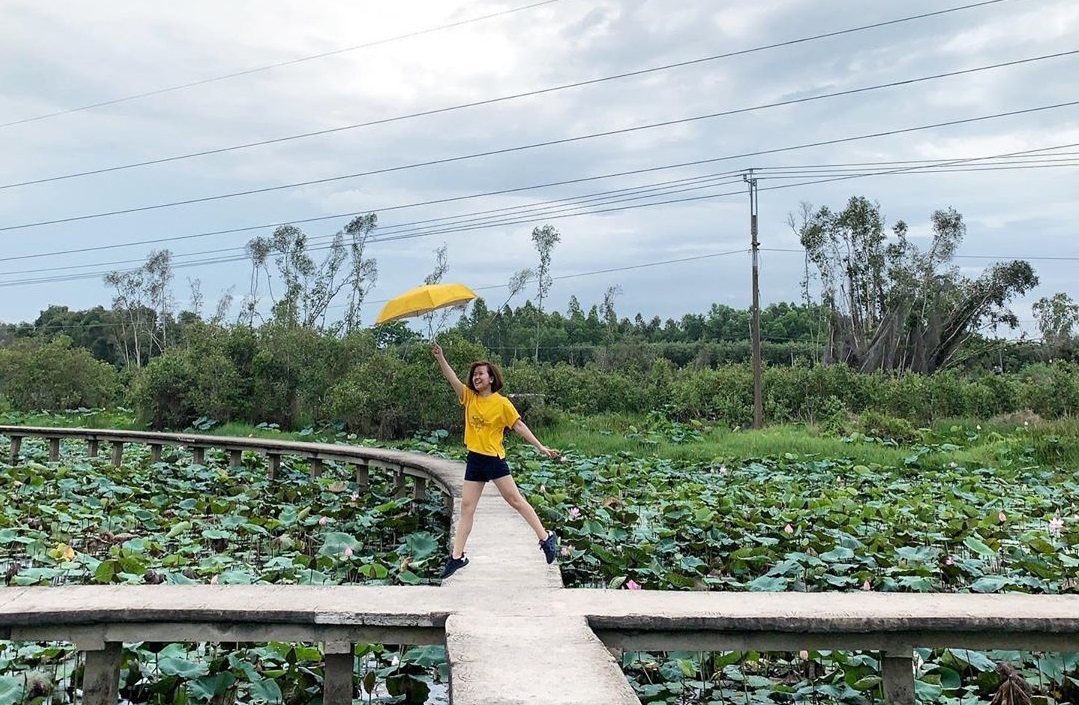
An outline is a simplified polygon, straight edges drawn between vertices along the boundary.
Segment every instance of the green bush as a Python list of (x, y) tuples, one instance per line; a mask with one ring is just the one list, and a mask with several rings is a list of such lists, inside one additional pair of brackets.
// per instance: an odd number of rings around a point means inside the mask
[(208, 350), (204, 348), (175, 348), (154, 359), (135, 376), (131, 392), (131, 398), (138, 420), (154, 429), (181, 429), (189, 427), (198, 417), (208, 417), (223, 423), (233, 420), (234, 410), (241, 405), (241, 389), (240, 378), (231, 362), (222, 350)]
[(84, 407), (91, 408), (104, 407), (114, 402), (120, 390), (118, 374), (111, 365), (96, 360), (87, 349), (72, 347), (70, 338), (59, 336), (47, 342), (37, 338), (19, 340), (9, 347), (0, 348), (0, 396), (4, 397), (13, 409), (21, 411), (58, 411)]
[(877, 411), (868, 410), (859, 415), (858, 422), (859, 430), (867, 436), (891, 439), (901, 444), (909, 444), (919, 439), (919, 434), (916, 428), (908, 420), (891, 416)]

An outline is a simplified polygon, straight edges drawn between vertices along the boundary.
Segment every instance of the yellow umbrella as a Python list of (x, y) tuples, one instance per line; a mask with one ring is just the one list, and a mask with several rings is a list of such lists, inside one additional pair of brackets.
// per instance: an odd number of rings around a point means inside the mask
[(473, 291), (463, 284), (449, 283), (451, 284), (435, 284), (419, 286), (389, 300), (385, 305), (376, 320), (376, 325), (403, 318), (420, 315), (445, 307), (468, 302), (478, 297)]

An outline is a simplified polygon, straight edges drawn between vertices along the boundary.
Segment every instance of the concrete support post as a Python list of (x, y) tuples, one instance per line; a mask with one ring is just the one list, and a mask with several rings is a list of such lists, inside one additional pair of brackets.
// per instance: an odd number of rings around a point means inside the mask
[(327, 642), (324, 646), (324, 660), (325, 664), (323, 694), (323, 705), (353, 705), (353, 673), (354, 667), (353, 644), (345, 642)]
[(323, 466), (323, 462), (320, 458), (312, 457), (309, 461), (309, 474), (311, 478), (316, 478), (322, 476)]
[(271, 481), (275, 480), (277, 473), (281, 466), (281, 455), (276, 453), (270, 453), (268, 456), (268, 479)]
[(915, 705), (915, 685), (913, 661), (912, 654), (883, 653), (881, 661), (883, 682), (884, 700), (885, 705)]
[(151, 444), (152, 463), (157, 463), (161, 462), (163, 449), (161, 444)]
[(413, 499), (418, 502), (426, 500), (426, 495), (427, 483), (426, 478), (420, 477), (414, 477), (414, 488)]
[(21, 446), (22, 437), (18, 436), (10, 436), (10, 463), (13, 467), (18, 464)]
[(403, 472), (398, 470), (394, 472), (394, 497), (398, 499), (403, 498), (407, 495), (407, 490), (405, 482), (405, 477)]
[(116, 705), (119, 699), (118, 688), (119, 684), (122, 644), (113, 642), (95, 645), (101, 648), (84, 650), (85, 656), (85, 670), (83, 682), (83, 705)]
[(203, 447), (195, 446), (191, 448), (193, 464), (205, 465), (205, 453), (206, 449)]
[(98, 457), (100, 450), (100, 440), (92, 438), (87, 440), (87, 457)]
[(51, 437), (47, 439), (49, 443), (48, 459), (51, 463), (59, 460), (60, 446), (60, 438), (56, 437)]
[(242, 450), (238, 449), (231, 449), (230, 452), (230, 468), (237, 468), (242, 467)]
[(123, 442), (113, 441), (111, 445), (112, 455), (112, 462), (115, 467), (120, 467), (123, 462), (123, 454), (124, 446)]
[(448, 493), (444, 493), (445, 512), (451, 517), (453, 516), (454, 504), (454, 497)]
[(355, 466), (355, 480), (359, 491), (364, 492), (370, 489), (369, 468), (367, 464), (357, 463)]

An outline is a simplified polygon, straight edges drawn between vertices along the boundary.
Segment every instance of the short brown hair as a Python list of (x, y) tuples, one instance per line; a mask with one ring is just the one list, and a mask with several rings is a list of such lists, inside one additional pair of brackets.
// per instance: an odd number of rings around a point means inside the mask
[(471, 364), (466, 384), (473, 392), (477, 391), (473, 384), (473, 376), (477, 367), (483, 366), (487, 366), (489, 375), (491, 378), (491, 388), (492, 392), (499, 392), (503, 387), (503, 380), (502, 375), (497, 366), (485, 360), (480, 360)]

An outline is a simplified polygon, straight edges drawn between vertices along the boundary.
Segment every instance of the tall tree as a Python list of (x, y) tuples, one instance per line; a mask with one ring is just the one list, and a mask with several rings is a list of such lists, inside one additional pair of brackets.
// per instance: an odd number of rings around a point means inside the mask
[(116, 291), (111, 305), (120, 322), (125, 364), (139, 367), (153, 355), (162, 352), (167, 347), (169, 327), (172, 321), (172, 300), (171, 284), (173, 276), (170, 250), (152, 252), (143, 266), (133, 270), (108, 272), (103, 280)]
[[(541, 315), (543, 311), (543, 303), (553, 283), (553, 279), (550, 274), (551, 255), (555, 246), (561, 239), (558, 231), (552, 225), (546, 225), (534, 228), (531, 238), (539, 255), (539, 265), (535, 273), (537, 281), (537, 308)], [(543, 316), (538, 316), (534, 344), (534, 361), (538, 362), (540, 331)]]
[(1050, 297), (1042, 297), (1033, 304), (1032, 309), (1045, 349), (1045, 357), (1056, 356), (1063, 349), (1074, 345), (1074, 330), (1079, 323), (1079, 305), (1074, 302), (1069, 295), (1063, 292), (1059, 292)]
[[(424, 285), (430, 285), (441, 283), (448, 268), (448, 246), (444, 243), (435, 250), (435, 266), (431, 273), (424, 278)], [(422, 319), (427, 325), (429, 340), (434, 340), (434, 336), (445, 324), (451, 309), (443, 309), (423, 314)], [(460, 310), (465, 307), (452, 307)]]
[(994, 264), (975, 280), (963, 277), (951, 263), (966, 231), (961, 214), (950, 208), (932, 213), (932, 240), (928, 249), (922, 252), (909, 240), (907, 224), (899, 220), (888, 237), (879, 205), (861, 197), (852, 197), (841, 212), (803, 205), (800, 222), (792, 215), (789, 222), (806, 251), (807, 265), (812, 264), (819, 278), (821, 299), (830, 319), (824, 362), (843, 362), (863, 371), (904, 369), (929, 374), (947, 365), (957, 350), (984, 324), (1016, 326), (1018, 321), (1005, 304), (1034, 287), (1038, 280), (1028, 262), (1018, 261)]
[[(365, 257), (365, 246), (378, 221), (373, 213), (354, 218), (343, 230), (334, 234), (329, 245), (324, 247), (326, 254), (320, 264), (311, 256), (306, 233), (292, 225), (279, 226), (270, 237), (256, 237), (247, 243), (246, 250), (252, 264), (249, 293), (245, 298), (240, 315), (241, 322), (252, 325), (259, 314), (260, 288), (264, 277), (271, 302), (271, 314), (275, 322), (329, 333), (350, 332), (359, 325), (359, 307), (377, 277), (376, 261)], [(342, 320), (329, 320), (328, 315), (330, 304), (346, 288), (349, 293), (349, 302)], [(273, 285), (275, 278), (284, 286), (279, 295), (274, 296)], [(270, 270), (271, 259), (276, 269), (276, 273)]]

